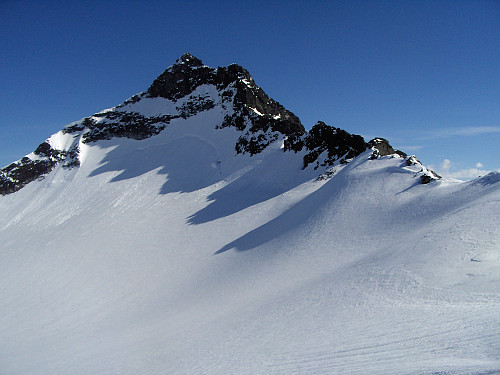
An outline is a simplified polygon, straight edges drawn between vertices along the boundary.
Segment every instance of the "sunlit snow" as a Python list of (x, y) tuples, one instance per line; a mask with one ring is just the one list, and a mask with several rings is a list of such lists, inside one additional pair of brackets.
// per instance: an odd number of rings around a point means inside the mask
[[(317, 181), (320, 171), (302, 168), (302, 153), (283, 152), (278, 141), (256, 156), (235, 155), (234, 146), (239, 134), (234, 128), (214, 129), (223, 120), (220, 112), (212, 109), (186, 119), (174, 119), (162, 133), (146, 140), (116, 139), (86, 144), (60, 132), (49, 139), (52, 145), (68, 148), (73, 141), (80, 142), (81, 167), (69, 170), (57, 167), (52, 173), (13, 194), (0, 197), (0, 374), (432, 374), (492, 374), (500, 371), (500, 183), (498, 172), (467, 183), (436, 180), (425, 186), (417, 182), (418, 167), (402, 167), (402, 158), (388, 156), (371, 161), (369, 150), (335, 172), (332, 178)], [(137, 103), (143, 113), (155, 115), (161, 98)], [(209, 87), (200, 90), (216, 99)]]

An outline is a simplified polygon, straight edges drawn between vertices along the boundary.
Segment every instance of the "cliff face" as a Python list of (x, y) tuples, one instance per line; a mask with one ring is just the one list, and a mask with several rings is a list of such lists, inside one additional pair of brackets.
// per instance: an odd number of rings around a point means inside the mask
[(201, 61), (187, 52), (179, 58), (176, 63), (159, 76), (148, 89), (146, 93), (146, 97), (161, 97), (175, 101), (191, 93), (198, 87), (202, 85), (214, 85), (224, 98), (226, 102), (231, 102), (233, 107), (234, 115), (228, 118), (223, 126), (232, 125), (241, 128), (246, 119), (252, 121), (251, 110), (265, 117), (265, 121), (261, 121), (259, 124), (253, 123), (253, 131), (267, 129), (266, 126), (286, 134), (295, 132), (304, 133), (305, 130), (298, 117), (271, 98), (259, 87), (255, 83), (248, 71), (237, 64), (233, 64), (226, 67), (213, 68), (203, 65)]

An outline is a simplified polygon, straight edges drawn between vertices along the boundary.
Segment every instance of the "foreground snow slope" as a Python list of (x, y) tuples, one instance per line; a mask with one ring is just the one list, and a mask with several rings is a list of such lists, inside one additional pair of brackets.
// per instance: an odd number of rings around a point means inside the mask
[(301, 170), (303, 155), (281, 151), (278, 141), (259, 155), (234, 155), (235, 129), (210, 129), (202, 124), (218, 121), (217, 112), (209, 111), (185, 120), (173, 120), (167, 131), (146, 140), (114, 139), (80, 146), (81, 167), (72, 169), (57, 167), (42, 180), (31, 183), (14, 194), (0, 197), (0, 374), (323, 374), (425, 374), (429, 373), (484, 374), (500, 372), (500, 175), (495, 173), (469, 183), (435, 181), (425, 186), (417, 182), (415, 166), (408, 166), (396, 155), (370, 160), (370, 150), (354, 159), (329, 180), (317, 181), (315, 170)]
[(237, 65), (212, 69), (190, 54), (184, 54), (143, 92), (113, 108), (76, 121), (41, 144), (34, 152), (0, 170), (0, 374), (397, 374), (499, 374), (500, 370), (500, 173), (464, 183), (443, 180), (412, 157), (392, 148), (386, 140), (378, 138), (366, 143), (363, 138), (319, 122), (307, 133), (297, 117), (258, 88), (247, 70)]

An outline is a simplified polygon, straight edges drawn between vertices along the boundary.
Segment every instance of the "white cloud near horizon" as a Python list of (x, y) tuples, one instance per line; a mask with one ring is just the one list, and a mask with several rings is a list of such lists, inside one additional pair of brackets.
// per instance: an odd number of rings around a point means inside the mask
[(449, 171), (449, 170), (451, 167), (451, 161), (448, 159), (444, 159), (440, 166), (440, 170), (443, 171)]
[[(469, 168), (457, 170), (453, 170), (454, 165), (452, 161), (448, 159), (444, 159), (440, 164), (439, 168), (435, 169), (434, 165), (429, 165), (428, 168), (432, 170), (433, 168), (440, 176), (447, 178), (452, 178), (462, 180), (469, 180), (484, 176), (494, 171), (481, 169), (485, 166), (481, 162), (477, 162), (475, 168)], [(496, 172), (500, 172), (500, 169), (496, 171)]]
[[(447, 177), (454, 178), (464, 180), (468, 180), (484, 176), (493, 171), (487, 171), (475, 168), (471, 168), (469, 169), (465, 169), (452, 172), (445, 176), (443, 177)], [(500, 170), (496, 171), (500, 173)]]
[(425, 140), (444, 137), (455, 136), (473, 136), (489, 134), (500, 134), (500, 126), (479, 126), (475, 127), (471, 126), (469, 127), (445, 128), (430, 132), (428, 136), (421, 137), (417, 139)]

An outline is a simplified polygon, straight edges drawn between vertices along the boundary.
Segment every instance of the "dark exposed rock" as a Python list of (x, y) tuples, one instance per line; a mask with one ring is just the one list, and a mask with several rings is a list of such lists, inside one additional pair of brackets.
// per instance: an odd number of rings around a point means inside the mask
[(248, 122), (248, 118), (239, 114), (236, 113), (232, 115), (225, 115), (224, 119), (222, 123), (219, 127), (220, 128), (230, 127), (234, 127), (238, 130), (243, 131), (246, 127)]
[[(136, 112), (126, 112), (114, 110), (95, 114), (91, 117), (86, 118), (81, 122), (63, 129), (64, 134), (71, 133), (69, 134), (77, 133), (86, 130), (83, 134), (82, 139), (83, 143), (88, 143), (100, 140), (108, 140), (114, 137), (124, 137), (138, 140), (148, 138), (161, 132), (168, 124), (173, 119), (181, 117), (180, 115), (169, 115), (146, 117)], [(99, 117), (99, 121), (94, 119)]]
[(58, 156), (58, 152), (52, 148), (48, 142), (42, 142), (44, 143), (40, 144), (34, 152), (34, 154), (42, 157), (55, 158)]
[(235, 149), (238, 154), (246, 152), (252, 155), (258, 154), (273, 142), (276, 141), (279, 137), (277, 133), (262, 133), (257, 135), (253, 135), (247, 132), (244, 136), (240, 136), (236, 144)]
[(95, 121), (85, 128), (89, 129), (83, 135), (83, 142), (86, 143), (109, 139), (116, 137), (124, 137), (138, 140), (148, 138), (161, 132), (171, 120), (181, 116), (173, 116), (169, 115), (146, 117), (136, 112), (131, 112), (111, 111), (103, 114), (102, 118), (99, 122)]
[[(120, 137), (144, 139), (159, 133), (166, 127), (171, 120), (180, 117), (184, 119), (210, 109), (216, 105), (211, 97), (192, 93), (201, 85), (216, 85), (222, 105), (226, 109), (226, 103), (233, 103), (233, 114), (225, 116), (220, 128), (231, 126), (243, 132), (248, 126), (247, 132), (241, 136), (236, 149), (239, 153), (249, 152), (252, 156), (279, 138), (276, 132), (287, 135), (293, 133), (304, 134), (305, 130), (297, 117), (267, 95), (262, 89), (257, 86), (248, 72), (239, 65), (233, 64), (227, 67), (211, 68), (202, 64), (200, 60), (190, 54), (186, 53), (156, 79), (146, 92), (135, 96), (113, 110), (96, 114), (86, 118), (81, 122), (63, 129), (65, 133), (77, 133), (85, 130), (83, 137), (83, 143)], [(190, 94), (188, 99), (176, 107), (177, 113), (169, 115), (153, 117), (146, 117), (136, 112), (129, 112), (122, 110), (125, 104), (133, 104), (145, 97), (162, 97), (176, 102)]]
[(417, 156), (411, 155), (413, 156), (409, 156), (406, 160), (406, 164), (407, 166), (416, 165), (422, 165), (422, 163), (415, 157)]
[(441, 179), (442, 177), (433, 171), (432, 170), (424, 169), (423, 172), (422, 176), (420, 176), (420, 180), (422, 184), (427, 184), (435, 180)]
[(298, 133), (293, 133), (288, 135), (285, 139), (284, 144), (284, 151), (293, 151), (296, 153), (300, 151), (304, 148), (304, 138), (305, 138), (304, 134)]
[(52, 171), (55, 166), (60, 162), (64, 168), (72, 168), (80, 165), (78, 156), (79, 152), (78, 145), (74, 145), (70, 150), (66, 151), (57, 150), (51, 147), (48, 142), (42, 142), (33, 153), (41, 159), (35, 160), (28, 157), (24, 157), (19, 161), (11, 164), (4, 168), (0, 169), (0, 195), (6, 195), (18, 191), (29, 183), (33, 181), (41, 178)]
[[(63, 131), (63, 134), (71, 133), (75, 133), (83, 131), (86, 128), (91, 129), (96, 125), (97, 121), (91, 117), (85, 117), (81, 122), (74, 125), (65, 127), (62, 131)], [(98, 115), (93, 115), (96, 116)]]
[(420, 178), (422, 184), (427, 184), (431, 182), (432, 180), (431, 176), (429, 175), (422, 175)]
[(391, 155), (397, 155), (407, 160), (403, 163), (407, 166), (419, 166), (421, 169), (419, 173), (421, 174), (419, 178), (422, 184), (427, 184), (434, 180), (442, 179), (441, 177), (435, 172), (424, 167), (420, 161), (413, 155), (409, 156), (405, 153), (399, 150), (394, 149), (385, 138), (375, 138), (368, 143), (369, 147), (371, 147), (373, 151), (371, 159), (376, 159), (380, 157)]
[(373, 149), (372, 157), (370, 158), (374, 159), (385, 156), (390, 155), (396, 154), (402, 157), (407, 157), (407, 154), (399, 150), (394, 149), (385, 138), (375, 138), (368, 142), (369, 147)]
[[(269, 129), (286, 135), (294, 133), (304, 134), (305, 130), (297, 116), (287, 110), (279, 103), (270, 98), (261, 88), (257, 86), (247, 70), (235, 63), (227, 67), (211, 68), (203, 65), (201, 61), (189, 54), (185, 54), (172, 66), (159, 76), (147, 90), (146, 95), (150, 97), (161, 97), (175, 101), (191, 93), (198, 87), (205, 84), (210, 85), (215, 85), (220, 93), (222, 103), (229, 103), (233, 98), (233, 114), (225, 117), (222, 128), (232, 126), (239, 130), (243, 130), (250, 124), (248, 136), (247, 143), (254, 143), (252, 134), (261, 131), (266, 133)], [(271, 143), (277, 138), (273, 135), (262, 143)], [(246, 147), (239, 147), (240, 152), (247, 152)]]
[(178, 65), (176, 64), (168, 69), (156, 79), (147, 91), (148, 97), (163, 97), (170, 100), (175, 101), (191, 93), (199, 86), (203, 84), (210, 84), (214, 83), (214, 78), (212, 75), (212, 68), (206, 67), (200, 67), (194, 70), (189, 65)]
[[(271, 127), (273, 131), (277, 131), (285, 135), (293, 133), (305, 133), (305, 130), (297, 116), (287, 110), (279, 103), (270, 98), (260, 87), (256, 86), (252, 78), (246, 70), (236, 65), (240, 69), (244, 78), (239, 80), (235, 83), (236, 91), (234, 102), (235, 110), (241, 110), (242, 107), (253, 109), (259, 113), (264, 115), (265, 119), (261, 121), (253, 121), (251, 131), (254, 132), (260, 130), (266, 131), (267, 126)], [(260, 119), (257, 116), (255, 120)]]
[[(361, 136), (348, 133), (344, 130), (327, 125), (323, 122), (319, 121), (309, 132), (304, 138), (299, 134), (295, 133), (290, 135), (285, 141), (284, 149), (296, 152), (300, 151), (305, 147), (308, 152), (304, 157), (304, 163), (303, 168), (316, 161), (315, 169), (321, 166), (330, 166), (337, 161), (344, 163), (365, 151), (368, 145)], [(327, 150), (327, 157), (320, 165), (318, 157)]]
[(176, 109), (178, 110), (180, 117), (185, 119), (198, 113), (204, 111), (214, 108), (214, 101), (207, 96), (203, 97), (199, 95), (191, 95), (187, 101), (180, 106), (177, 106)]
[(437, 180), (442, 178), (442, 177), (433, 171), (428, 169), (422, 165), (422, 163), (413, 155), (406, 157), (405, 164), (407, 166), (415, 166), (420, 167), (420, 182), (423, 184), (427, 184), (434, 180)]
[(20, 161), (12, 164), (0, 170), (0, 194), (3, 195), (9, 194), (17, 191), (29, 183), (50, 172), (57, 163), (57, 162), (49, 159), (45, 160), (32, 160), (26, 157)]
[(189, 52), (185, 52), (176, 62), (178, 64), (183, 64), (189, 66), (196, 67), (201, 66), (203, 65), (201, 60), (192, 55)]
[(79, 144), (76, 144), (70, 148), (67, 152), (61, 152), (63, 161), (63, 165), (62, 163), (63, 168), (69, 169), (80, 166), (79, 154), (80, 152), (78, 145)]
[(267, 115), (258, 115), (250, 113), (244, 109), (245, 115), (239, 115), (227, 116), (224, 121), (221, 127), (233, 126), (240, 130), (245, 130), (249, 124), (247, 132), (239, 138), (236, 148), (237, 153), (249, 153), (252, 155), (259, 153), (272, 143), (279, 139), (280, 134), (302, 134), (304, 133), (294, 132), (288, 121), (283, 121)]
[(367, 144), (361, 136), (348, 133), (344, 130), (327, 125), (320, 121), (312, 128), (305, 140), (305, 146), (310, 152), (304, 156), (304, 167), (317, 160), (320, 154), (327, 149), (328, 156), (323, 165), (331, 165), (337, 160), (343, 161), (354, 158), (366, 150)]

